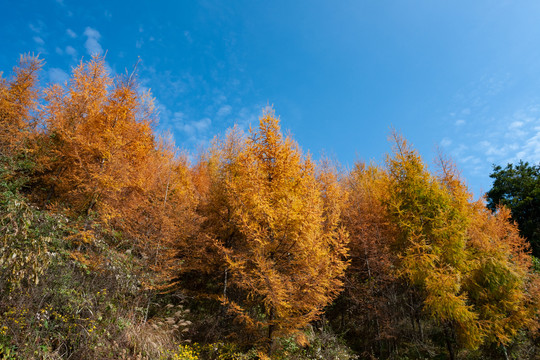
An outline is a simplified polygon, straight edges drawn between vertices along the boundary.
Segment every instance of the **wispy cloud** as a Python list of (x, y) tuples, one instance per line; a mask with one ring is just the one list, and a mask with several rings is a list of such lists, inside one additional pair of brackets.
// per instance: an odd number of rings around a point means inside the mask
[(71, 46), (66, 46), (65, 51), (65, 53), (74, 57), (78, 56), (77, 55), (77, 50), (75, 49)]
[(204, 144), (208, 139), (212, 122), (210, 118), (206, 117), (201, 119), (193, 120), (187, 119), (187, 117), (182, 111), (176, 111), (173, 115), (170, 121), (173, 125), (174, 129), (185, 137), (183, 143), (192, 146), (197, 147)]
[(190, 32), (186, 30), (185, 32), (184, 30), (184, 36), (189, 43), (193, 43), (193, 39)]
[(217, 113), (217, 116), (220, 117), (224, 117), (230, 114), (232, 110), (232, 107), (229, 105), (225, 105), (221, 107), (220, 107)]
[(30, 30), (35, 33), (37, 34), (41, 34), (45, 29), (45, 25), (44, 22), (39, 20), (35, 23), (30, 23), (29, 26)]
[(475, 185), (474, 191), (477, 196), (489, 189), (491, 182), (489, 176), (493, 164), (503, 165), (521, 160), (532, 162), (540, 160), (539, 151), (540, 136), (535, 129), (540, 123), (540, 99), (529, 98), (528, 100), (515, 96), (515, 83), (511, 73), (495, 72), (490, 73), (489, 69), (476, 79), (463, 85), (451, 100), (451, 107), (448, 111), (448, 116), (444, 119), (446, 126), (441, 134), (441, 145), (452, 157), (463, 171), (464, 177), (472, 181)]
[(491, 171), (492, 164), (503, 165), (510, 163), (515, 163), (521, 160), (531, 163), (540, 163), (540, 107), (533, 104), (511, 112), (507, 116), (503, 113), (496, 117), (486, 115), (468, 123), (467, 127), (457, 126), (455, 136), (447, 136), (441, 142), (441, 146), (447, 139), (449, 145), (445, 147), (469, 176), (481, 178), (485, 184), (489, 183), (488, 176)]
[(32, 39), (37, 46), (36, 50), (40, 53), (43, 54), (47, 54), (47, 51), (44, 46), (45, 44), (45, 39), (47, 35), (46, 31), (46, 27), (45, 23), (41, 21), (37, 21), (36, 23), (30, 23), (29, 26), (31, 32), (35, 34), (32, 38)]
[(235, 118), (235, 123), (243, 130), (247, 131), (250, 126), (255, 126), (262, 112), (263, 107), (258, 105), (254, 106), (241, 108)]
[(528, 159), (532, 163), (540, 163), (540, 126), (535, 126), (529, 137), (527, 138), (520, 151), (516, 154), (516, 158), (524, 159)]
[(442, 147), (448, 147), (452, 144), (452, 140), (450, 138), (446, 137), (442, 139), (440, 143)]
[(57, 68), (50, 68), (48, 72), (50, 82), (56, 83), (63, 84), (68, 81), (69, 77), (67, 73), (61, 69)]
[(523, 127), (524, 123), (525, 122), (521, 121), (517, 120), (518, 121), (515, 121), (511, 123), (510, 122), (509, 128), (512, 129), (518, 129)]
[(188, 134), (193, 135), (202, 133), (206, 132), (209, 128), (211, 124), (211, 120), (208, 118), (204, 118), (202, 119), (185, 123), (181, 125), (180, 129)]
[(100, 45), (99, 40), (101, 37), (100, 33), (96, 30), (90, 27), (86, 27), (84, 34), (87, 38), (87, 39), (85, 43), (85, 47), (89, 55), (96, 55), (94, 54), (100, 55), (104, 52), (103, 51), (101, 44)]
[(34, 36), (33, 38), (34, 42), (38, 44), (39, 45), (44, 45), (45, 43), (45, 42), (42, 38), (38, 36)]
[(76, 38), (77, 36), (77, 34), (72, 30), (68, 28), (66, 31), (67, 35), (71, 38)]

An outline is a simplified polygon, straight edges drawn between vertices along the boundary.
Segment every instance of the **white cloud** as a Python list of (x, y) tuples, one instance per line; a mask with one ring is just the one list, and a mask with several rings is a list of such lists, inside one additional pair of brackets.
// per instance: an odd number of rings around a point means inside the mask
[(211, 124), (211, 120), (208, 118), (204, 118), (202, 119), (197, 121), (193, 121), (179, 125), (179, 129), (185, 132), (190, 135), (195, 135), (198, 133), (205, 132), (209, 128)]
[(521, 151), (517, 153), (516, 158), (531, 162), (532, 163), (540, 163), (540, 126), (536, 126), (533, 130), (532, 134), (524, 143)]
[(452, 140), (447, 137), (446, 137), (441, 140), (441, 146), (443, 147), (447, 147), (451, 145), (452, 144)]
[(39, 45), (44, 45), (45, 42), (44, 41), (41, 37), (37, 36), (34, 36), (33, 38), (34, 42), (35, 42)]
[(184, 35), (186, 39), (189, 43), (192, 43), (193, 41), (192, 37), (190, 32), (186, 30), (185, 32), (184, 30)]
[(67, 35), (72, 38), (76, 38), (77, 36), (77, 34), (72, 30), (68, 28), (66, 31)]
[(78, 53), (76, 49), (71, 46), (66, 46), (65, 50), (64, 51), (67, 55), (71, 56), (72, 60), (75, 62), (77, 62), (78, 58)]
[(217, 115), (218, 117), (222, 117), (226, 116), (230, 114), (232, 110), (232, 107), (229, 105), (224, 105), (218, 110)]
[[(459, 139), (454, 137), (451, 152), (461, 166), (473, 176), (479, 175), (485, 180), (489, 171), (490, 164), (500, 164), (515, 163), (521, 160), (536, 163), (540, 163), (540, 109), (536, 106), (526, 106), (506, 116), (502, 115), (497, 118), (486, 117), (478, 124), (471, 122), (469, 131), (465, 133), (459, 131)], [(466, 141), (467, 145), (462, 144)]]
[(51, 68), (48, 73), (50, 82), (63, 84), (68, 81), (69, 77), (67, 73), (64, 71), (58, 68)]
[(460, 158), (460, 162), (464, 163), (465, 164), (473, 164), (475, 165), (481, 163), (481, 161), (478, 157), (471, 155), (468, 156)]
[(74, 57), (78, 56), (77, 55), (77, 50), (76, 50), (71, 46), (67, 46), (65, 49), (66, 54), (70, 55)]
[(516, 152), (520, 147), (517, 143), (513, 142), (509, 143), (504, 141), (501, 139), (492, 139), (492, 141), (485, 140), (480, 142), (478, 147), (481, 153), (491, 162), (495, 161), (495, 159), (499, 159), (504, 158)]
[(523, 127), (524, 124), (523, 121), (515, 121), (511, 123), (510, 122), (509, 129), (518, 129), (522, 127)]
[(37, 24), (30, 23), (29, 26), (29, 27), (33, 33), (39, 34), (43, 32), (45, 28), (45, 24), (41, 21), (38, 21)]
[(87, 38), (85, 45), (88, 54), (93, 55), (95, 54), (100, 55), (104, 52), (99, 42), (99, 40), (101, 37), (100, 33), (96, 30), (90, 27), (86, 27), (84, 34)]
[(57, 47), (56, 46), (55, 51), (58, 55), (63, 55), (63, 50), (61, 48)]
[(251, 125), (255, 126), (261, 113), (261, 106), (253, 106), (249, 108), (244, 106), (239, 112), (237, 116), (236, 123), (242, 130), (247, 130)]
[(193, 144), (199, 145), (207, 141), (208, 136), (208, 132), (212, 123), (210, 118), (203, 118), (199, 120), (191, 121), (186, 120), (186, 116), (183, 112), (179, 111), (175, 112), (171, 116), (170, 112), (164, 106), (160, 109), (160, 113), (164, 115), (164, 117), (169, 119), (172, 124), (173, 128), (183, 133), (187, 136), (187, 142)]
[(179, 111), (178, 111), (173, 114), (173, 121), (176, 122), (183, 122), (185, 115), (183, 112)]
[(467, 123), (466, 122), (466, 121), (462, 119), (460, 119), (456, 121), (455, 124), (457, 126), (461, 126)]

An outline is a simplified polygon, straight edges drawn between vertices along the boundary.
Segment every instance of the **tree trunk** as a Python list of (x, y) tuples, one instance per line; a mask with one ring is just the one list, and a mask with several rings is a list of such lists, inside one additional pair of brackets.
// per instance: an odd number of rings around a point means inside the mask
[(503, 345), (501, 345), (505, 358), (505, 360), (509, 360), (509, 358), (507, 350), (505, 346)]
[(274, 313), (273, 309), (271, 309), (269, 315), (268, 337), (268, 355), (271, 355), (273, 348), (273, 334), (275, 325), (273, 323), (274, 317)]
[(455, 360), (455, 356), (454, 351), (452, 344), (452, 340), (449, 329), (448, 330), (448, 325), (443, 325), (444, 329), (445, 338), (450, 360)]

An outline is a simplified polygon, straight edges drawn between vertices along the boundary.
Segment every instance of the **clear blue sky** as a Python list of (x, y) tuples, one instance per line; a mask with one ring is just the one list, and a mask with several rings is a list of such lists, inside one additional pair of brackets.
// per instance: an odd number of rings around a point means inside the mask
[(489, 189), (491, 165), (518, 161), (540, 162), (540, 2), (536, 1), (327, 1), (308, 0), (300, 1), (88, 1), (62, 0), (4, 1), (0, 5), (0, 70), (8, 74), (22, 52), (39, 52), (46, 61), (43, 82), (64, 82), (74, 65), (94, 52), (107, 53), (106, 60), (113, 72), (122, 73), (131, 68), (140, 56), (139, 77), (143, 86), (152, 90), (160, 109), (160, 129), (172, 131), (178, 146), (193, 150), (208, 143), (209, 139), (236, 123), (246, 127), (255, 122), (266, 104), (273, 105), (284, 129), (289, 130), (304, 150), (317, 156), (323, 151), (350, 167), (356, 159), (380, 161), (390, 148), (387, 139), (391, 125), (404, 134), (430, 163), (437, 145), (453, 157), (476, 195)]

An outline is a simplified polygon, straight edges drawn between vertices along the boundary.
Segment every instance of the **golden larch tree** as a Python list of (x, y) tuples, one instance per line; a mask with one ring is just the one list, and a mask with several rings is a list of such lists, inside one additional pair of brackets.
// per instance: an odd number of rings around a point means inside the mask
[(277, 334), (301, 328), (318, 317), (325, 306), (337, 295), (342, 285), (341, 277), (346, 267), (343, 257), (347, 237), (332, 225), (325, 228), (324, 206), (321, 194), (321, 187), (315, 176), (314, 165), (309, 158), (304, 158), (293, 140), (281, 134), (278, 120), (271, 111), (262, 117), (258, 129), (250, 132), (245, 148), (240, 153), (227, 186), (228, 198), (232, 205), (234, 221), (239, 235), (233, 246), (222, 246), (231, 275), (231, 282), (246, 293), (246, 300), (252, 299), (263, 304), (265, 315), (262, 321), (268, 328), (268, 336), (270, 340)]
[(146, 180), (141, 169), (154, 149), (155, 144), (152, 126), (155, 116), (151, 98), (138, 94), (136, 85), (131, 76), (113, 79), (107, 72), (103, 58), (95, 57), (75, 68), (67, 89), (55, 84), (46, 91), (47, 104), (42, 113), (46, 123), (46, 132), (43, 143), (43, 156), (41, 160), (44, 175), (42, 180), (49, 191), (48, 197), (65, 204), (77, 213), (88, 213), (97, 207), (103, 220), (108, 221), (118, 216), (117, 210), (130, 194), (142, 191)]
[[(194, 261), (200, 271), (210, 266), (215, 258), (219, 278), (223, 279), (223, 290), (219, 297), (229, 311), (255, 329), (267, 329), (267, 339), (271, 344), (275, 336), (286, 334), (302, 328), (320, 316), (324, 307), (334, 299), (342, 287), (342, 277), (347, 264), (345, 260), (347, 236), (338, 224), (339, 212), (332, 197), (337, 195), (333, 180), (327, 176), (323, 183), (318, 182), (313, 162), (304, 156), (291, 138), (282, 135), (278, 120), (271, 111), (262, 116), (257, 129), (251, 130), (247, 139), (233, 132), (218, 148), (210, 158), (219, 159), (209, 161), (205, 171), (210, 177), (209, 194), (202, 207), (206, 215), (199, 247), (209, 256), (205, 264)], [(186, 259), (187, 268), (191, 259)]]
[(0, 71), (0, 153), (7, 156), (12, 155), (17, 151), (28, 145), (22, 143), (31, 135), (34, 130), (35, 123), (33, 116), (37, 108), (40, 94), (38, 84), (38, 75), (43, 63), (37, 56), (29, 55), (24, 55), (20, 57), (19, 65), (13, 69), (13, 75), (8, 79), (3, 78)]

